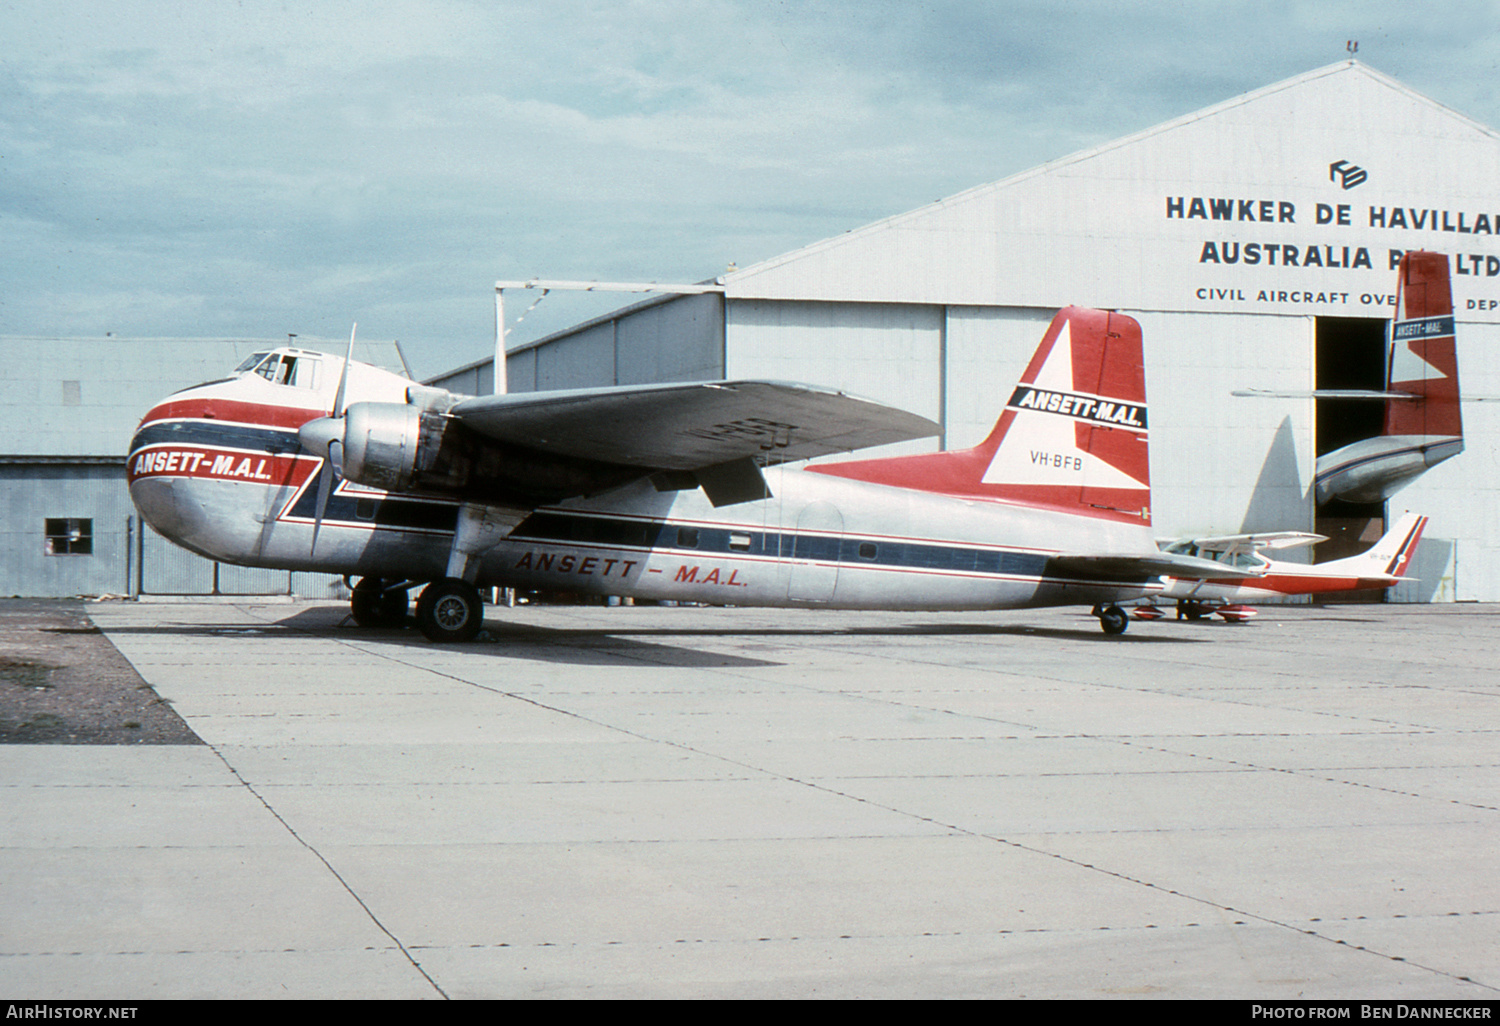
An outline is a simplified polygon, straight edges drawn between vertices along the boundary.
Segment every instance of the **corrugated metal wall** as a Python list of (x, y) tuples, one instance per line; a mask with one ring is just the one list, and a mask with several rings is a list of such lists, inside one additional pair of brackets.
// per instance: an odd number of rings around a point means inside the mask
[[(64, 596), (126, 593), (127, 521), (136, 514), (125, 489), (123, 465), (50, 465), (0, 464), (0, 553), (0, 596)], [(86, 554), (52, 554), (47, 551), (45, 523), (48, 518), (86, 519), (92, 521), (92, 551)]]
[[(513, 392), (681, 381), (715, 380), (724, 376), (724, 326), (722, 297), (716, 294), (682, 296), (647, 304), (590, 323), (560, 337), (547, 338), (507, 355), (508, 389)], [(456, 375), (433, 382), (456, 391), (471, 379)]]
[[(940, 422), (942, 416), (943, 308), (900, 304), (857, 304), (731, 300), (727, 311), (726, 377), (790, 380), (829, 386), (900, 407)], [(937, 445), (935, 440), (865, 451), (860, 456), (932, 451)]]

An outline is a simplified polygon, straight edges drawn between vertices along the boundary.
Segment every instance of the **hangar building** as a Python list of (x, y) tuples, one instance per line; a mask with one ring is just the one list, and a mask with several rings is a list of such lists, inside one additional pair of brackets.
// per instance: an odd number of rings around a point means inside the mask
[[(1356, 61), (1347, 61), (1299, 76), (1110, 143), (721, 276), (712, 292), (648, 300), (508, 352), (511, 391), (728, 377), (803, 380), (863, 394), (932, 418), (943, 427), (939, 439), (906, 449), (966, 448), (987, 434), (1056, 309), (1069, 304), (1122, 310), (1141, 322), (1146, 344), (1156, 531), (1165, 537), (1277, 530), (1316, 530), (1334, 539), (1318, 548), (1319, 561), (1365, 546), (1406, 508), (1432, 516), (1408, 582), (1393, 590), (1393, 601), (1500, 600), (1500, 468), (1495, 440), (1500, 423), (1500, 377), (1500, 135)], [(1433, 469), (1381, 506), (1313, 506), (1314, 458), (1379, 429), (1378, 403), (1352, 409), (1327, 399), (1232, 397), (1238, 389), (1381, 388), (1399, 255), (1408, 248), (1451, 254), (1467, 451)], [(460, 391), (488, 392), (489, 361), (461, 369), (435, 382)]]
[[(0, 596), (63, 596), (116, 594), (253, 595), (287, 594), (326, 598), (337, 594), (342, 582), (326, 575), (248, 569), (217, 563), (180, 549), (141, 525), (126, 488), (126, 454), (133, 432), (145, 412), (173, 391), (226, 376), (250, 354), (288, 344), (286, 340), (160, 339), (3, 337), (0, 345), (6, 372), (0, 390)], [(355, 358), (408, 375), (401, 348), (394, 342), (360, 341)], [(348, 343), (297, 338), (294, 343), (302, 348), (345, 355)]]

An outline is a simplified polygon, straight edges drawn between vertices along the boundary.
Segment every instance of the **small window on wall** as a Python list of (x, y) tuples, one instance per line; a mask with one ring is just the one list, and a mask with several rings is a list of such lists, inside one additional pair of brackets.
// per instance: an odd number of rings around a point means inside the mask
[(49, 555), (82, 554), (92, 554), (92, 519), (70, 518), (46, 518), (45, 523), (45, 552)]

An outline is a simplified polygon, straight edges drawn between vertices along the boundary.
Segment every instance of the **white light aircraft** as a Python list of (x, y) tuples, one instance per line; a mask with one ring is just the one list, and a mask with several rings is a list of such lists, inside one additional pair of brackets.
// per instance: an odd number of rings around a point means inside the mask
[[(1196, 619), (1214, 613), (1229, 621), (1243, 621), (1256, 613), (1243, 603), (1274, 601), (1292, 596), (1390, 588), (1402, 580), (1429, 518), (1408, 512), (1365, 553), (1314, 565), (1274, 560), (1264, 553), (1325, 542), (1326, 536), (1302, 532), (1260, 533), (1186, 540), (1167, 545), (1164, 551), (1216, 560), (1231, 569), (1255, 573), (1253, 578), (1195, 579), (1167, 578), (1159, 598), (1176, 600), (1178, 618)], [(1149, 606), (1134, 611), (1140, 619), (1158, 619), (1161, 611)]]
[(361, 625), (404, 625), (411, 589), (420, 587), (416, 624), (433, 641), (471, 640), (482, 626), (481, 587), (504, 586), (738, 606), (948, 610), (1090, 604), (1106, 633), (1120, 633), (1129, 621), (1117, 603), (1160, 592), (1160, 575), (1236, 577), (1220, 563), (1159, 551), (1152, 536), (1147, 411), (1139, 325), (1125, 315), (1072, 307), (1059, 311), (986, 441), (969, 450), (787, 467), (786, 462), (935, 434), (937, 425), (911, 414), (823, 388), (766, 381), (726, 381), (464, 397), (346, 359), (284, 347), (255, 354), (228, 379), (176, 392), (146, 414), (130, 446), (128, 475), (133, 502), (156, 531), (193, 552), (228, 563), (359, 576), (350, 604)]

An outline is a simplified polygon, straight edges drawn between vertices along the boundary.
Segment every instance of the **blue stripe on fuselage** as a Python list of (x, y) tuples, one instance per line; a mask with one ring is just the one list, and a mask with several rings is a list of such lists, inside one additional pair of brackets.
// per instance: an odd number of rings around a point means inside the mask
[(510, 534), (508, 541), (643, 549), (712, 556), (804, 559), (845, 565), (895, 569), (916, 569), (1035, 578), (1042, 576), (1048, 557), (1039, 554), (883, 539), (878, 541), (847, 536), (768, 531), (712, 526), (690, 526), (661, 522), (544, 511), (529, 516)]
[(154, 423), (139, 430), (131, 441), (130, 452), (152, 445), (200, 445), (281, 454), (298, 451), (300, 445), (296, 431), (216, 422), (205, 420), (176, 420)]

